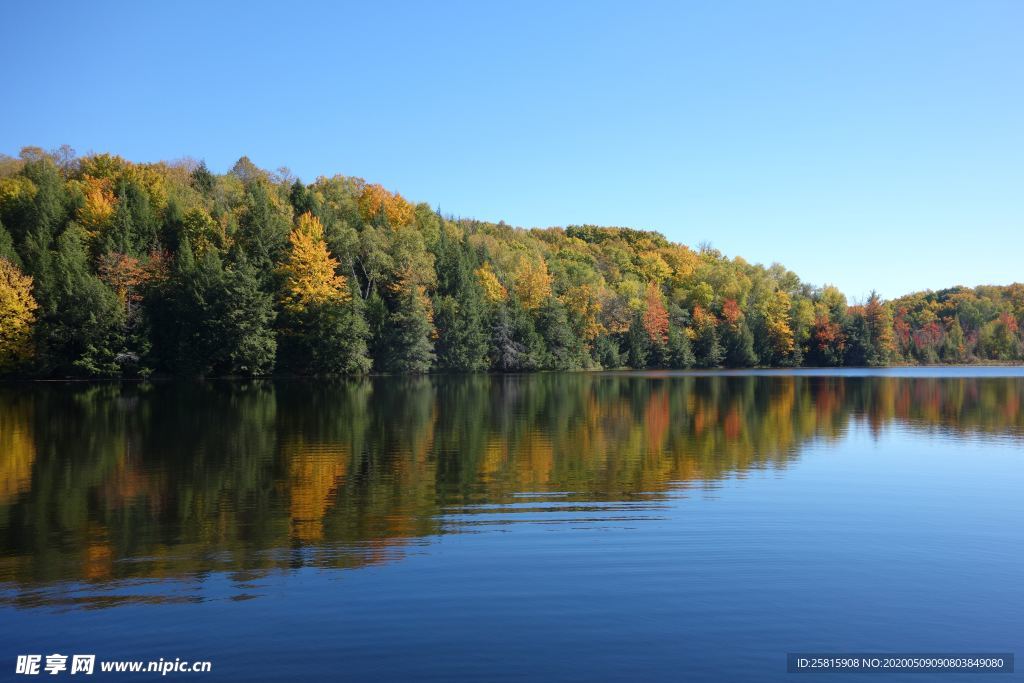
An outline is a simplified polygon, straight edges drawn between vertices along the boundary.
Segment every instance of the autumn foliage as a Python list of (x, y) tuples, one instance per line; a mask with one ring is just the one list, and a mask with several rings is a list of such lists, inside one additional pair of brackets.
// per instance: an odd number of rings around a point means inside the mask
[(29, 359), (32, 355), (31, 332), (38, 306), (32, 295), (32, 278), (23, 274), (12, 262), (4, 258), (0, 258), (0, 371), (14, 369)]
[(320, 220), (310, 213), (303, 213), (289, 236), (290, 251), (280, 270), (285, 280), (282, 304), (286, 309), (301, 311), (313, 306), (334, 301), (344, 301), (349, 295), (344, 276), (337, 274), (338, 261), (330, 255), (324, 237), (324, 230)]
[(643, 326), (652, 342), (659, 344), (663, 344), (668, 340), (669, 320), (668, 313), (662, 300), (660, 288), (652, 282), (647, 285), (645, 298), (646, 304), (642, 319)]
[(353, 374), (365, 372), (518, 371), (629, 367), (820, 366), (1024, 360), (1024, 284), (917, 292), (888, 302), (877, 295), (851, 302), (835, 287), (810, 285), (780, 264), (761, 266), (707, 247), (691, 248), (652, 231), (588, 225), (526, 230), (499, 223), (454, 218), (360, 177), (321, 177), (307, 185), (286, 171), (268, 172), (244, 157), (222, 174), (195, 160), (137, 164), (116, 156), (25, 148), (17, 159), (0, 157), (0, 371), (42, 377), (145, 377), (151, 374)]

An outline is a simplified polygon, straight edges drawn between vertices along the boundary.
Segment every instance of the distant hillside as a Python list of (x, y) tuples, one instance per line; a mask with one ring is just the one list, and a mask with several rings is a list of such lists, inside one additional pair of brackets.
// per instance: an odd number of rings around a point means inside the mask
[(593, 226), (525, 230), (498, 224), (447, 217), (359, 178), (336, 176), (305, 184), (292, 177), (259, 169), (243, 156), (226, 175), (212, 174), (201, 161), (138, 164), (105, 154), (77, 158), (67, 147), (52, 153), (27, 147), (18, 158), (0, 158), (0, 372), (25, 376), (138, 377), (154, 373), (172, 375), (356, 374), (365, 372), (516, 371), (610, 367), (701, 367), (881, 365), (896, 362), (962, 362), (1023, 359), (1024, 285), (961, 288), (913, 294), (886, 303), (876, 296), (854, 307), (836, 287), (814, 287), (780, 265), (763, 266), (674, 243), (655, 232)]

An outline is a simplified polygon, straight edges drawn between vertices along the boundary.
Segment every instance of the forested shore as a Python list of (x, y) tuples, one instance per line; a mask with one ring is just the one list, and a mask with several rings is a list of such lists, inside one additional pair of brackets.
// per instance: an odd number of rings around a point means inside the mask
[(266, 172), (244, 157), (222, 176), (193, 160), (138, 164), (104, 153), (79, 157), (66, 147), (50, 152), (26, 147), (17, 158), (0, 156), (0, 375), (47, 378), (94, 377), (310, 375), (630, 368), (850, 366), (1024, 360), (1024, 285), (960, 287), (852, 304), (836, 287), (810, 285), (779, 264), (763, 267), (709, 248), (690, 248), (650, 231), (598, 226), (529, 229), (449, 216), (356, 177), (334, 176), (305, 184), (285, 169)]

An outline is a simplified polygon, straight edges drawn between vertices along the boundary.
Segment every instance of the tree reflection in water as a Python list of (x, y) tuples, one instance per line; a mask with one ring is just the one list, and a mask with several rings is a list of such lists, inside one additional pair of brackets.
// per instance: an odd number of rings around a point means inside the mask
[[(1022, 439), (1024, 378), (561, 374), (370, 379), (348, 382), (216, 382), (185, 384), (14, 385), (0, 388), (0, 580), (4, 602), (18, 604), (64, 603), (103, 606), (129, 601), (191, 600), (187, 584), (212, 572), (226, 572), (240, 585), (268, 571), (308, 566), (352, 568), (399, 559), (410, 544), (427, 543), (433, 535), (471, 531), (474, 516), (503, 510), (591, 510), (610, 520), (618, 504), (633, 513), (643, 512), (680, 489), (715, 487), (715, 482), (756, 469), (783, 469), (813, 440), (840, 440), (853, 424), (863, 424), (876, 434), (890, 426)], [(139, 581), (132, 595), (101, 591), (126, 580)], [(98, 591), (76, 598), (79, 583)]]

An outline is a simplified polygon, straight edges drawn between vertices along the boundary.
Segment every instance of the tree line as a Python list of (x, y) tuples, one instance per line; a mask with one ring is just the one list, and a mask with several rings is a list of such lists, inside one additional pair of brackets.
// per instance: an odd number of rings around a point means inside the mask
[(0, 156), (0, 374), (45, 377), (116, 377), (298, 374), (305, 375), (543, 370), (547, 369), (829, 366), (1023, 359), (1024, 285), (959, 287), (884, 301), (874, 293), (865, 303), (852, 306), (836, 287), (813, 287), (779, 264), (763, 267), (709, 248), (691, 249), (653, 232), (613, 227), (579, 226), (530, 230), (445, 215), (359, 178), (336, 176), (305, 184), (285, 169), (267, 172), (243, 157), (224, 175), (213, 174), (201, 161), (135, 163), (104, 153), (79, 157), (66, 147), (50, 152), (26, 147), (17, 158)]

